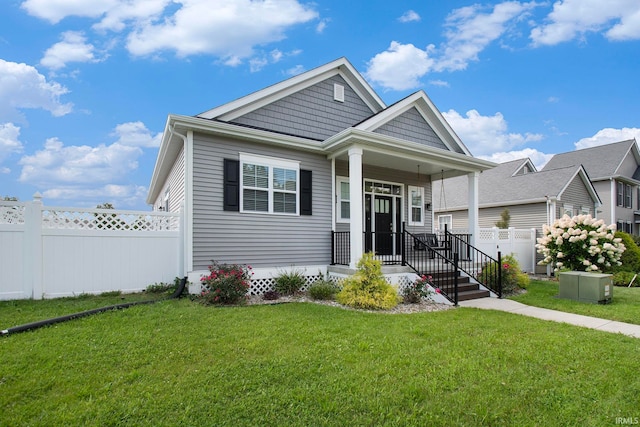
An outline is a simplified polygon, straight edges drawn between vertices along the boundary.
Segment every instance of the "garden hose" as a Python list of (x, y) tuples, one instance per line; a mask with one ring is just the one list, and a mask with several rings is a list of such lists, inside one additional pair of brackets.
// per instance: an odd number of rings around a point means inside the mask
[(187, 282), (187, 277), (182, 278), (178, 287), (170, 297), (165, 299), (141, 301), (112, 305), (80, 312), (72, 314), (16, 326), (6, 329), (0, 331), (0, 336), (4, 336), (36, 329), (42, 327), (67, 321), (113, 310), (125, 309), (135, 305), (150, 304), (160, 301), (180, 298), (183, 292)]

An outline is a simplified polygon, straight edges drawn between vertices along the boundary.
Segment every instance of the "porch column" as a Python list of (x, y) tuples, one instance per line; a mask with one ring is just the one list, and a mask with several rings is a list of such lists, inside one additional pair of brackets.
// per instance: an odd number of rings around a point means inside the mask
[(476, 240), (479, 230), (479, 210), (478, 205), (479, 203), (478, 192), (479, 172), (472, 172), (468, 174), (468, 221), (469, 233), (471, 234), (470, 243), (472, 246), (476, 246)]
[(350, 268), (355, 269), (357, 263), (363, 254), (363, 185), (362, 160), (363, 150), (357, 146), (348, 150), (349, 160), (350, 221)]

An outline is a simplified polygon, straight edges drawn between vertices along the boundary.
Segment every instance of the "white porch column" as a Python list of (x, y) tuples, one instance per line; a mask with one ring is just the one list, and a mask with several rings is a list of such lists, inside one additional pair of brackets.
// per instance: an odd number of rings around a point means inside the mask
[(479, 203), (478, 192), (479, 172), (472, 172), (468, 174), (468, 221), (469, 233), (471, 234), (470, 243), (472, 246), (476, 246), (476, 240), (479, 230), (479, 209), (478, 207)]
[(350, 212), (350, 267), (355, 269), (357, 263), (363, 254), (363, 184), (362, 161), (363, 150), (357, 146), (348, 150), (349, 158), (349, 170)]

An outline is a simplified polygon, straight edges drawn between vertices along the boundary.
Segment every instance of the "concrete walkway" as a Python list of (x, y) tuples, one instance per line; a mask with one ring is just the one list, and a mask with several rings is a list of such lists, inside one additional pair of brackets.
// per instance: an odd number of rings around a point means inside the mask
[(463, 301), (459, 302), (459, 306), (503, 311), (541, 319), (570, 324), (613, 333), (619, 333), (636, 338), (640, 338), (640, 325), (626, 323), (581, 315), (530, 306), (509, 299), (487, 298), (482, 298), (473, 300)]

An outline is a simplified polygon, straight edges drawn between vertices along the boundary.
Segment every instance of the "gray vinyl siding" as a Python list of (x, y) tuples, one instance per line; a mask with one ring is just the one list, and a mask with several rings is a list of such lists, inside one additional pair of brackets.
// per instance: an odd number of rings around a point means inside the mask
[(169, 212), (179, 212), (184, 201), (185, 177), (185, 170), (184, 147), (178, 155), (165, 182), (154, 203), (156, 209), (164, 205), (164, 200), (167, 189), (169, 190)]
[[(407, 225), (407, 230), (412, 233), (417, 232), (431, 232), (432, 228), (432, 218), (431, 211), (424, 211), (424, 226), (408, 226), (409, 205), (408, 186), (424, 187), (424, 199), (425, 203), (432, 203), (432, 197), (431, 184), (429, 177), (422, 175), (419, 180), (417, 174), (363, 164), (363, 176), (364, 180), (369, 180), (386, 182), (403, 185), (402, 210), (402, 219)], [(336, 176), (348, 177), (348, 162), (336, 161)], [(336, 231), (349, 231), (349, 223), (336, 223)]]
[(622, 161), (620, 166), (617, 171), (618, 175), (626, 177), (631, 178), (633, 177), (638, 167), (638, 163), (637, 163), (632, 153), (628, 153)]
[(573, 206), (573, 215), (581, 214), (583, 207), (588, 208), (591, 215), (595, 215), (595, 203), (581, 178), (576, 176), (569, 184), (562, 194), (560, 196), (562, 201), (557, 205), (562, 205), (569, 204)]
[[(194, 269), (204, 269), (214, 260), (220, 262), (246, 264), (256, 267), (283, 267), (297, 265), (326, 265), (330, 263), (331, 253), (331, 173), (330, 162), (323, 156), (230, 139), (215, 138), (194, 133), (193, 212), (193, 257)], [(311, 216), (292, 216), (231, 212), (223, 210), (223, 158), (239, 159), (239, 152), (268, 156), (300, 162), (300, 169), (312, 170), (313, 203)]]
[(612, 224), (612, 218), (613, 214), (612, 209), (616, 210), (615, 209), (615, 198), (612, 207), (612, 194), (611, 181), (607, 180), (594, 182), (593, 183), (594, 188), (598, 194), (602, 203), (602, 205), (598, 208), (598, 212), (596, 218), (604, 220), (608, 224)]
[[(373, 112), (352, 89), (341, 76), (337, 75), (238, 118), (233, 120), (234, 123), (242, 124), (319, 140), (324, 140), (350, 127), (371, 116)], [(334, 101), (334, 82), (344, 86), (344, 102)]]
[(374, 132), (426, 145), (432, 147), (448, 150), (446, 146), (420, 114), (414, 106), (406, 112), (378, 128)]
[[(480, 208), (478, 222), (480, 228), (493, 228), (497, 222), (501, 220), (501, 215), (505, 208), (509, 210), (510, 217), (509, 226), (513, 228), (524, 229), (534, 228), (537, 230), (542, 230), (542, 225), (546, 223), (546, 203), (530, 204), (516, 205), (500, 207)], [(461, 210), (444, 211), (435, 213), (435, 220), (437, 224), (437, 217), (441, 215), (452, 215), (452, 225), (454, 229), (468, 229), (468, 211), (465, 209)]]

